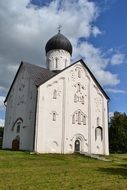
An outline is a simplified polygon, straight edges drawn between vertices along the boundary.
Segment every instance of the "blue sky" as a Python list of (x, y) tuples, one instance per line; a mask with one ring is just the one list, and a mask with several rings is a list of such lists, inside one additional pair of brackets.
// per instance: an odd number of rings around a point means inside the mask
[(111, 99), (109, 104), (110, 112), (118, 111), (127, 113), (127, 84), (126, 80), (127, 66), (127, 25), (126, 23), (127, 13), (126, 9), (127, 5), (127, 0), (90, 0), (92, 1), (84, 0), (69, 0), (71, 1), (63, 0), (31, 0), (33, 1), (25, 0), (20, 1), (18, 0), (0, 0), (0, 40), (2, 45), (0, 48), (0, 64), (1, 68), (0, 73), (0, 124), (3, 124), (5, 115), (5, 109), (2, 103), (5, 97), (13, 79), (21, 61), (22, 60), (27, 61), (33, 64), (40, 65), (46, 67), (45, 62), (45, 54), (44, 49), (46, 41), (52, 36), (57, 33), (57, 28), (60, 23), (62, 26), (62, 33), (70, 39), (73, 45), (74, 50), (73, 53), (72, 62), (82, 58), (92, 71)]
[(119, 51), (125, 54), (125, 59), (123, 63), (119, 65), (113, 66), (108, 66), (107, 69), (111, 71), (113, 73), (117, 73), (119, 77), (120, 81), (120, 83), (114, 88), (117, 89), (122, 90), (121, 93), (114, 93), (108, 92), (109, 95), (111, 99), (110, 104), (110, 111), (114, 111), (115, 110), (123, 112), (127, 112), (127, 100), (126, 102), (127, 96), (127, 82), (126, 78), (127, 74), (127, 35), (126, 37), (127, 31), (127, 26), (126, 21), (127, 17), (127, 13), (126, 9), (127, 5), (127, 1), (126, 0), (120, 1), (121, 0), (116, 0), (111, 4), (109, 6), (106, 10), (102, 12), (100, 16), (97, 20), (97, 23), (102, 30), (105, 31), (105, 34), (98, 37), (90, 41), (96, 44), (97, 47), (101, 47), (107, 50), (108, 49), (112, 48), (119, 52)]

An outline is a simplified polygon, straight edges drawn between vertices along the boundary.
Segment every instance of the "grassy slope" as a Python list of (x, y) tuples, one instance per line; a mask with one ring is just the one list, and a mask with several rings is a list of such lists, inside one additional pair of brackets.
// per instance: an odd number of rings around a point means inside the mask
[(0, 150), (0, 190), (62, 190), (121, 190), (127, 190), (127, 154), (122, 155), (110, 155), (111, 162), (100, 161), (88, 158), (78, 155), (31, 155), (25, 152), (18, 152), (4, 151)]

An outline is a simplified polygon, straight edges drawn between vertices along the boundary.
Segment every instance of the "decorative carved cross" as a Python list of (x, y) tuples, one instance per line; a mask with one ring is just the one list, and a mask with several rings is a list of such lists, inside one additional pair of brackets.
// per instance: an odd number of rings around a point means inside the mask
[(59, 25), (58, 28), (58, 33), (60, 33), (62, 26), (63, 25)]

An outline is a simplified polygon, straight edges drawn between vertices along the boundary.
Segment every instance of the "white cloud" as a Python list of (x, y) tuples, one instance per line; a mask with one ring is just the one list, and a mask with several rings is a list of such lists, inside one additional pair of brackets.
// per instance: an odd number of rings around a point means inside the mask
[(111, 72), (107, 71), (106, 70), (107, 65), (110, 63), (110, 58), (105, 57), (105, 56), (101, 50), (101, 49), (95, 47), (87, 42), (83, 42), (77, 47), (75, 47), (74, 58), (79, 58), (83, 57), (86, 63), (92, 71), (99, 81), (103, 86), (105, 85), (114, 86), (120, 83), (120, 79), (119, 81), (117, 74), (112, 74)]
[[(17, 68), (22, 60), (35, 64), (45, 66), (45, 54), (44, 50), (47, 40), (57, 32), (57, 28), (60, 23), (62, 26), (62, 33), (70, 39), (74, 47), (73, 60), (77, 58), (83, 58), (86, 62), (95, 75), (102, 85), (115, 85), (120, 82), (117, 75), (113, 74), (105, 69), (110, 62), (117, 64), (122, 61), (122, 54), (119, 53), (119, 57), (114, 55), (114, 59), (112, 56), (112, 61), (108, 58), (105, 57), (103, 51), (100, 49), (95, 47), (91, 44), (87, 42), (82, 42), (79, 46), (78, 43), (80, 38), (88, 39), (92, 36), (96, 37), (96, 36), (101, 34), (100, 29), (95, 24), (95, 22), (100, 13), (100, 11), (94, 2), (86, 0), (66, 0), (62, 1), (58, 0), (51, 1), (47, 6), (44, 6), (38, 9), (31, 5), (28, 9), (27, 5), (31, 2), (28, 0), (0, 0), (0, 40), (1, 44), (0, 49), (0, 90), (7, 91), (14, 77)], [(113, 59), (118, 60), (113, 62)]]
[(2, 119), (0, 119), (0, 127), (3, 127), (4, 125), (4, 120)]
[(127, 91), (125, 90), (115, 89), (111, 88), (107, 88), (106, 91), (109, 92), (113, 93), (118, 94), (118, 93), (123, 94), (127, 93)]
[(95, 71), (95, 75), (103, 86), (105, 85), (106, 87), (106, 85), (111, 86), (115, 86), (120, 83), (120, 81), (117, 76), (116, 74), (113, 74), (108, 71), (98, 70), (99, 71)]
[(5, 109), (4, 103), (5, 97), (4, 96), (0, 96), (0, 111), (6, 110)]
[(125, 59), (125, 55), (121, 53), (117, 53), (113, 55), (111, 59), (111, 64), (114, 65), (118, 65), (123, 63)]
[(100, 34), (102, 33), (99, 29), (98, 27), (94, 26), (93, 29), (93, 34), (95, 37)]
[(89, 64), (91, 68), (91, 69), (95, 70), (95, 69), (97, 70), (101, 68), (102, 69), (106, 68), (106, 67), (108, 64), (109, 60), (104, 58), (103, 55), (102, 51), (98, 48), (94, 47), (93, 45), (88, 43), (89, 42), (81, 42), (79, 45), (74, 48), (74, 58), (79, 58), (83, 57), (86, 61), (88, 65)]
[[(57, 32), (57, 28), (60, 23), (62, 26), (62, 31), (67, 37), (71, 39), (73, 43), (75, 42), (77, 43), (79, 38), (83, 37), (87, 38), (93, 35), (97, 36), (100, 32), (99, 28), (92, 23), (97, 19), (98, 13), (98, 9), (94, 3), (87, 0), (77, 0), (79, 1), (69, 0), (71, 1), (66, 0), (62, 2), (62, 8), (58, 9), (60, 5), (61, 1), (57, 0), (52, 1), (49, 5), (37, 9), (33, 6), (28, 7), (29, 0), (21, 0), (23, 1), (15, 0), (0, 0), (0, 40), (2, 45), (0, 47), (0, 68), (1, 66), (0, 75), (0, 88), (1, 88), (7, 91), (10, 85), (15, 74), (16, 69), (19, 65), (22, 60), (27, 61), (31, 63), (40, 65), (45, 66), (45, 53), (44, 51), (45, 45), (48, 39)], [(4, 76), (6, 72), (6, 77)]]

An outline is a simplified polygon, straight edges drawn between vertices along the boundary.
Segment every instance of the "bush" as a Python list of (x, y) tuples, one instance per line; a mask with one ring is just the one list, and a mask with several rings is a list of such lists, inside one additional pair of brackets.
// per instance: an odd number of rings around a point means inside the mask
[(117, 153), (123, 153), (127, 152), (127, 115), (124, 113), (115, 112), (113, 117), (111, 119), (111, 124), (109, 128), (109, 146), (110, 152)]

